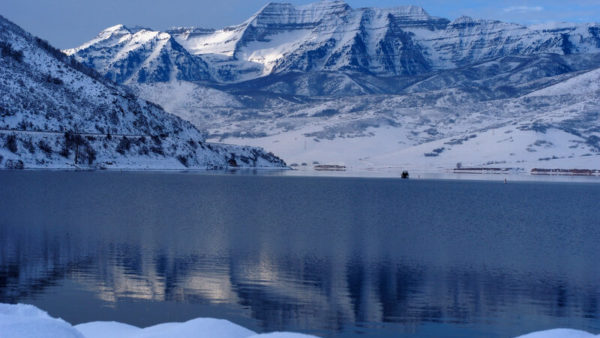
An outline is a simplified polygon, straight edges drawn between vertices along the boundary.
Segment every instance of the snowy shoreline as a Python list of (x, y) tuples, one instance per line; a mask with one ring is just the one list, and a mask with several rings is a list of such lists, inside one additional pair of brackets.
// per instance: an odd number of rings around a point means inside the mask
[[(377, 169), (349, 169), (341, 171), (321, 171), (310, 169), (303, 169), (272, 167), (243, 167), (239, 168), (208, 169), (198, 168), (181, 169), (177, 168), (107, 168), (103, 169), (91, 168), (36, 168), (12, 169), (0, 168), (0, 173), (5, 172), (76, 172), (99, 173), (140, 173), (210, 175), (232, 175), (298, 177), (362, 178), (401, 179), (402, 170), (397, 168)], [(594, 175), (537, 174), (533, 174), (526, 172), (516, 172), (512, 171), (497, 173), (486, 173), (458, 172), (449, 169), (436, 171), (432, 170), (409, 170), (410, 180), (459, 180), (478, 181), (527, 182), (586, 183), (595, 184), (600, 183), (600, 176)]]
[[(32, 305), (22, 304), (0, 304), (0, 330), (2, 337), (11, 338), (45, 337), (62, 338), (98, 338), (102, 337), (125, 338), (133, 338), (152, 337), (156, 338), (169, 337), (200, 337), (223, 338), (257, 338), (261, 337), (276, 338), (311, 338), (317, 336), (287, 332), (276, 332), (260, 334), (224, 319), (206, 318), (197, 318), (184, 322), (163, 323), (144, 328), (118, 322), (92, 322), (73, 325), (60, 318), (51, 317), (48, 313)], [(561, 328), (529, 333), (516, 338), (591, 338), (600, 336), (583, 331)]]
[(169, 337), (203, 337), (226, 338), (256, 338), (260, 337), (279, 338), (310, 338), (315, 336), (297, 333), (279, 332), (260, 334), (226, 320), (211, 318), (198, 318), (180, 323), (164, 323), (144, 328), (141, 328), (127, 324), (116, 322), (93, 322), (73, 325), (59, 318), (52, 317), (46, 312), (32, 305), (22, 304), (0, 304), (0, 336), (8, 338), (48, 337), (59, 338), (91, 338), (110, 337), (114, 338)]
[[(527, 173), (499, 173), (495, 174), (489, 173), (480, 174), (472, 173), (457, 173), (450, 171), (414, 171), (408, 170), (410, 175), (409, 180), (454, 180), (477, 181), (506, 181), (507, 183), (514, 182), (560, 182), (567, 183), (571, 182), (595, 184), (600, 182), (600, 177), (596, 176), (556, 175), (534, 175)], [(383, 170), (333, 171), (292, 170), (283, 174), (284, 176), (323, 177), (362, 178), (374, 178), (401, 179), (402, 170), (390, 171)]]

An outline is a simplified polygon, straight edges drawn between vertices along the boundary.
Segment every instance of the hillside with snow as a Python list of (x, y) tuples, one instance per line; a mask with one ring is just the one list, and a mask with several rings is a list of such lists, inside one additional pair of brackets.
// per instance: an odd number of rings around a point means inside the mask
[(190, 122), (205, 132), (209, 140), (238, 144), (250, 144), (272, 150), (291, 164), (336, 163), (359, 169), (408, 168), (437, 171), (454, 168), (458, 163), (465, 166), (515, 168), (526, 171), (535, 168), (600, 168), (600, 119), (599, 115), (600, 23), (522, 25), (463, 17), (453, 21), (432, 16), (416, 5), (391, 8), (352, 8), (341, 0), (327, 0), (303, 6), (271, 2), (241, 24), (220, 29), (176, 28), (161, 32), (146, 28), (110, 27), (89, 42), (65, 52), (109, 78), (126, 85), (135, 93)]
[(27, 33), (4, 18), (0, 17), (0, 47), (2, 51), (0, 62), (0, 168), (106, 168), (161, 169), (210, 168), (272, 166), (281, 167), (285, 165), (280, 159), (257, 148), (228, 145), (209, 144), (202, 133), (190, 123), (166, 112), (160, 106), (138, 98), (129, 90), (110, 81), (55, 49), (42, 40)]

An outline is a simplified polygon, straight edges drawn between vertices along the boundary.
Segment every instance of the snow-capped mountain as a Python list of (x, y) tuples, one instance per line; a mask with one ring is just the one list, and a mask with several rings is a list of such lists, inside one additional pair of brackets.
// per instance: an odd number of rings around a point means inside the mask
[[(120, 82), (132, 81), (131, 73), (141, 68), (146, 73), (156, 73), (159, 68), (168, 69), (174, 62), (166, 57), (160, 61), (160, 56), (172, 49), (175, 55), (189, 66), (198, 68), (197, 77), (177, 76), (178, 80), (197, 80), (240, 81), (276, 73), (295, 71), (356, 71), (382, 76), (409, 75), (421, 74), (432, 70), (449, 69), (510, 55), (523, 56), (553, 53), (562, 55), (600, 52), (600, 24), (573, 24), (525, 26), (488, 20), (476, 20), (465, 16), (452, 21), (431, 16), (423, 9), (414, 5), (387, 9), (373, 8), (353, 9), (341, 0), (320, 2), (299, 7), (284, 3), (269, 3), (243, 24), (218, 30), (177, 28), (164, 33), (145, 29), (128, 29), (121, 25), (109, 28), (94, 39), (78, 48), (65, 51)], [(172, 77), (162, 76), (132, 78), (138, 82), (168, 82)], [(182, 50), (181, 46), (198, 58), (193, 58)]]
[[(113, 60), (128, 58), (146, 60), (145, 55), (126, 45), (98, 41), (131, 41), (107, 31), (83, 46), (66, 52), (112, 79), (125, 83), (142, 97), (162, 105), (167, 110), (206, 130), (210, 139), (240, 144), (247, 143), (273, 149), (290, 163), (334, 162), (359, 167), (452, 167), (458, 162), (475, 166), (498, 165), (522, 168), (568, 166), (600, 167), (596, 155), (600, 152), (597, 111), (600, 93), (587, 84), (597, 79), (595, 71), (600, 67), (600, 24), (549, 24), (530, 26), (464, 17), (452, 21), (431, 16), (421, 7), (407, 6), (387, 9), (375, 8), (353, 9), (342, 1), (334, 0), (299, 6), (277, 3), (268, 4), (242, 24), (221, 29), (178, 28), (162, 32), (143, 31), (173, 40), (195, 60), (206, 66), (201, 80), (172, 77), (168, 79), (129, 77), (115, 77)], [(144, 63), (144, 72), (152, 74), (159, 63)], [(504, 133), (512, 138), (511, 147), (498, 136)], [(566, 87), (582, 90), (561, 92)]]
[(170, 168), (213, 168), (233, 166), (285, 166), (281, 160), (259, 149), (248, 147), (207, 144), (203, 134), (188, 122), (166, 112), (157, 105), (138, 98), (127, 89), (115, 84), (52, 47), (44, 41), (29, 34), (0, 16), (0, 167), (13, 168)]
[(130, 29), (122, 25), (118, 25), (105, 29), (94, 39), (78, 48), (66, 51), (67, 54), (75, 54), (88, 66), (98, 70), (108, 78), (118, 83), (139, 82), (167, 82), (173, 80), (198, 81), (211, 79), (207, 64), (200, 58), (192, 55), (172, 38), (170, 34), (138, 27)]

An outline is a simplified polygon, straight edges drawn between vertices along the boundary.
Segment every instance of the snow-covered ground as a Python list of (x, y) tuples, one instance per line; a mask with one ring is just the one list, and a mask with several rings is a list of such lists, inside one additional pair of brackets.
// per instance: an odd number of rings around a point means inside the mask
[(584, 331), (571, 329), (551, 329), (553, 330), (548, 330), (526, 334), (516, 338), (587, 338), (600, 337), (600, 335), (595, 335)]
[(433, 172), (442, 172), (455, 168), (459, 163), (464, 167), (485, 167), (518, 168), (528, 173), (532, 168), (577, 168), (600, 169), (600, 159), (597, 153), (591, 153), (584, 147), (580, 148), (576, 146), (585, 143), (581, 138), (560, 130), (549, 130), (544, 133), (528, 130), (521, 130), (510, 126), (482, 132), (472, 137), (467, 136), (463, 139), (451, 137), (414, 146), (406, 146), (407, 141), (397, 128), (387, 127), (366, 129), (372, 136), (327, 139), (321, 140), (303, 137), (303, 130), (259, 138), (227, 139), (228, 142), (239, 142), (267, 147), (282, 156), (293, 166), (305, 164), (309, 167), (319, 164), (332, 164), (345, 165), (348, 170), (385, 170), (394, 168)]
[(73, 325), (59, 318), (53, 318), (44, 311), (32, 305), (20, 304), (0, 304), (0, 337), (7, 338), (38, 338), (42, 337), (63, 338), (162, 338), (175, 337), (184, 338), (188, 337), (203, 338), (257, 338), (261, 337), (268, 338), (309, 338), (313, 336), (303, 334), (284, 332), (279, 332), (260, 334), (223, 319), (205, 318), (196, 318), (183, 323), (164, 323), (145, 328), (141, 328), (118, 322), (93, 322)]
[[(0, 336), (4, 338), (37, 338), (41, 337), (64, 338), (161, 338), (174, 337), (185, 338), (189, 337), (200, 338), (206, 337), (215, 338), (308, 338), (315, 336), (296, 333), (284, 332), (277, 332), (260, 334), (223, 319), (205, 318), (197, 318), (181, 323), (164, 323), (145, 328), (138, 327), (118, 322), (93, 322), (73, 325), (59, 318), (53, 318), (44, 311), (32, 305), (20, 304), (0, 304)], [(536, 332), (523, 335), (517, 338), (591, 338), (600, 336), (578, 330), (561, 328)]]

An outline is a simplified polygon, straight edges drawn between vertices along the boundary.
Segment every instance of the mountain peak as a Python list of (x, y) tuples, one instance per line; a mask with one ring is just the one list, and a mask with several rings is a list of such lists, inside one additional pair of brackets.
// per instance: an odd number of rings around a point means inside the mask
[(118, 25), (111, 26), (107, 28), (102, 31), (103, 32), (109, 33), (121, 30), (127, 28), (122, 24), (116, 24)]
[(284, 12), (312, 13), (313, 15), (324, 14), (333, 14), (343, 12), (351, 9), (351, 7), (345, 2), (341, 0), (320, 0), (320, 1), (301, 6), (296, 6), (290, 3), (278, 2), (270, 2), (260, 9), (254, 17), (269, 13)]
[(463, 15), (463, 16), (460, 17), (451, 22), (451, 25), (468, 25), (472, 24), (476, 22), (476, 20), (471, 17)]
[(98, 34), (97, 38), (107, 38), (116, 34), (120, 35), (125, 34), (131, 33), (131, 30), (124, 25), (122, 24), (118, 24), (107, 28), (103, 30)]
[(124, 36), (129, 34), (133, 34), (131, 30), (122, 24), (116, 24), (118, 25), (111, 26), (103, 30), (93, 39), (85, 43), (78, 47), (63, 50), (64, 54), (70, 55), (74, 54), (80, 51), (89, 47), (97, 44), (103, 42), (111, 41), (115, 39), (119, 39)]
[(412, 16), (425, 17), (430, 17), (430, 16), (422, 7), (418, 6), (410, 5), (406, 5), (408, 6), (402, 6), (394, 8), (395, 15), (396, 14), (397, 14), (414, 17)]
[[(323, 0), (300, 6), (282, 2), (270, 2), (249, 19), (238, 25), (216, 30), (185, 28), (178, 28), (166, 32), (183, 48), (174, 48), (175, 52), (187, 52), (205, 61), (207, 66), (198, 67), (205, 70), (217, 81), (228, 82), (244, 81), (267, 75), (292, 71), (353, 71), (386, 76), (412, 74), (447, 69), (504, 56), (570, 52), (569, 42), (573, 44), (578, 51), (595, 52), (600, 50), (596, 29), (580, 26), (568, 38), (562, 35), (571, 32), (544, 28), (537, 30), (518, 25), (489, 20), (475, 19), (465, 16), (458, 18), (451, 23), (448, 19), (431, 16), (422, 7), (411, 5), (388, 8), (367, 7), (354, 9), (342, 0)], [(79, 57), (100, 70), (105, 64), (120, 72), (138, 65), (138, 57), (151, 50), (157, 50), (169, 35), (158, 35), (154, 32), (143, 30), (133, 34), (130, 28), (118, 24), (103, 31), (110, 37), (95, 44), (92, 54), (78, 53)], [(111, 56), (97, 52), (102, 49), (115, 51)], [(147, 49), (140, 48), (140, 42), (149, 41)], [(127, 30), (133, 37), (118, 34)], [(158, 54), (147, 53), (155, 61)], [(140, 53), (131, 54), (134, 50)]]
[(331, 6), (329, 7), (343, 6), (341, 7), (349, 6), (345, 1), (341, 0), (321, 0), (312, 4), (319, 4), (323, 6)]
[(94, 40), (99, 41), (108, 40), (106, 41), (113, 40), (117, 40), (123, 37), (123, 36), (132, 35), (141, 30), (143, 30), (138, 27), (131, 28), (122, 24), (118, 24), (107, 28), (102, 31), (98, 34)]
[(141, 31), (153, 31), (152, 29), (147, 27), (141, 26), (137, 26), (129, 27), (122, 24), (119, 24), (112, 26), (105, 29), (98, 34), (98, 38), (109, 38), (115, 36), (122, 36), (128, 34), (135, 34)]
[(343, 1), (337, 0), (324, 0), (301, 6), (296, 6), (290, 3), (271, 2), (264, 6), (259, 11), (239, 27), (246, 27), (282, 25), (301, 25), (299, 26), (315, 25), (327, 18), (343, 16), (352, 11), (352, 8)]
[(312, 3), (304, 6), (299, 7), (300, 10), (306, 10), (327, 11), (327, 12), (334, 11), (338, 12), (341, 11), (346, 11), (352, 8), (345, 2), (341, 0), (320, 0), (322, 1)]

